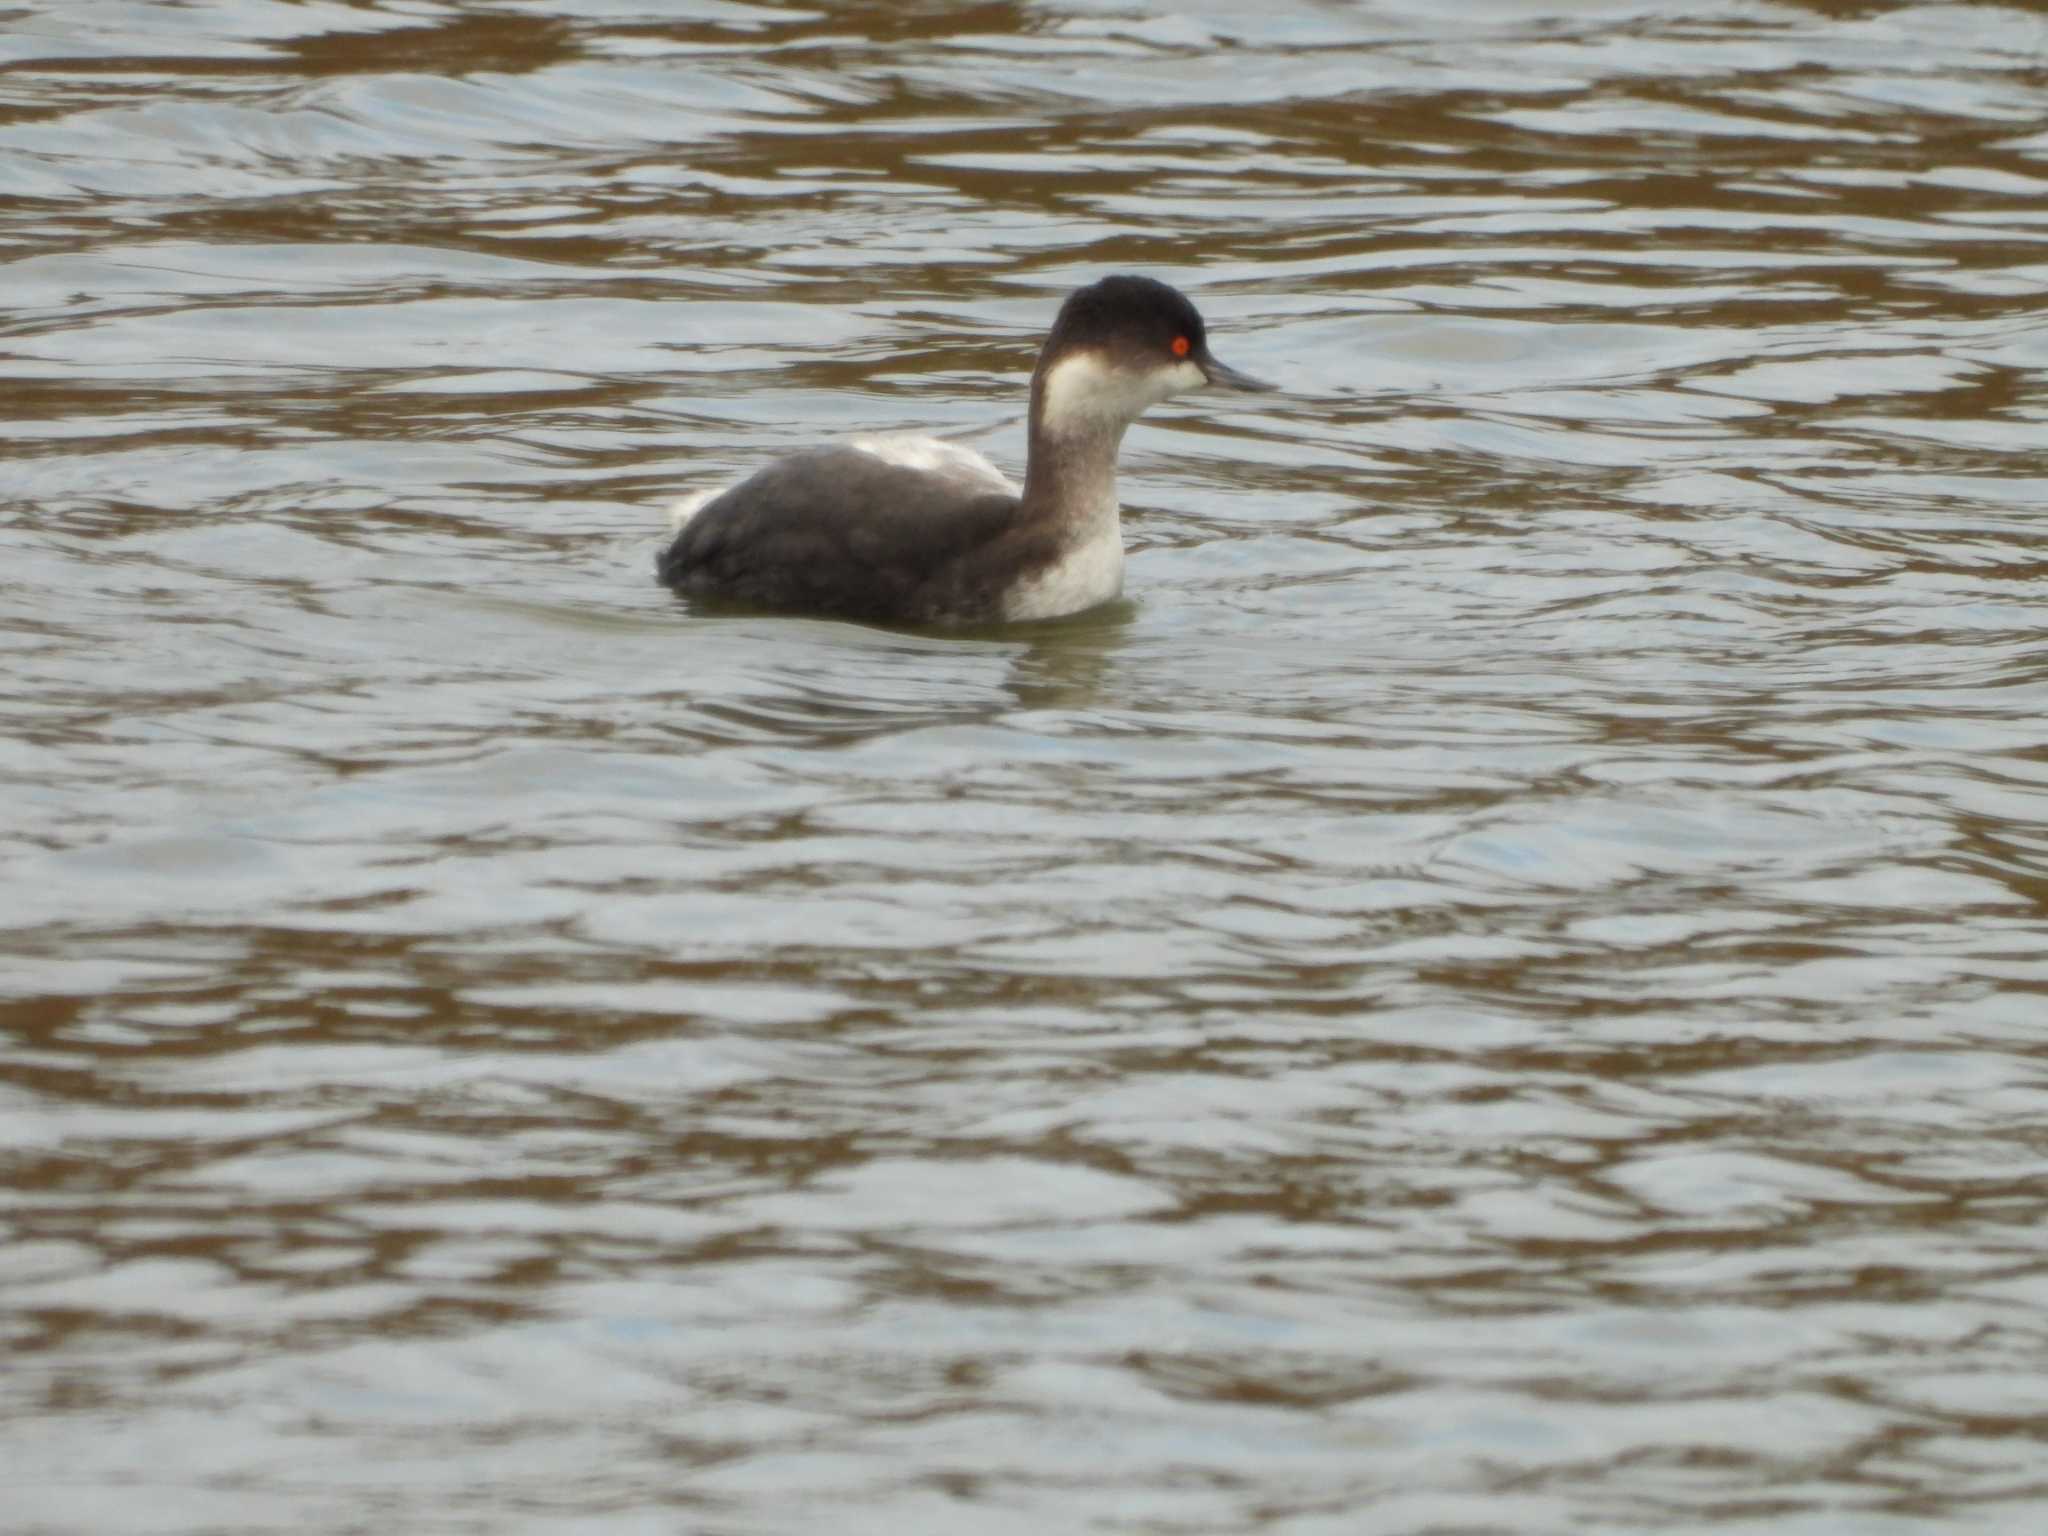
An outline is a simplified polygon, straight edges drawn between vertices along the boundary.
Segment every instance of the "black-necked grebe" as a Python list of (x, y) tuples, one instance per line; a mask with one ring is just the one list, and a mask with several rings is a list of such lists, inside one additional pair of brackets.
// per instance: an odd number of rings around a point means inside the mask
[(1110, 600), (1121, 591), (1123, 555), (1115, 481), (1116, 456), (1126, 428), (1149, 406), (1197, 387), (1259, 392), (1274, 387), (1223, 365), (1209, 353), (1203, 319), (1183, 294), (1159, 280), (1118, 274), (1076, 291), (1064, 302), (1031, 376), (1027, 467), (1021, 492), (978, 452), (935, 439), (909, 436), (860, 436), (779, 459), (733, 487), (686, 497), (672, 514), (679, 531), (658, 560), (659, 579), (680, 591), (791, 612), (908, 623), (969, 623), (1041, 619), (1074, 613)]

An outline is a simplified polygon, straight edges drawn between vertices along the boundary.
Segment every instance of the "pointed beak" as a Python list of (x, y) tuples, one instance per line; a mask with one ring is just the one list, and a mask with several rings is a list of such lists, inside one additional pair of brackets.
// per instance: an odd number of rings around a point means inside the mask
[(1237, 392), (1270, 392), (1276, 390), (1278, 386), (1232, 368), (1218, 360), (1205, 350), (1195, 360), (1210, 387)]

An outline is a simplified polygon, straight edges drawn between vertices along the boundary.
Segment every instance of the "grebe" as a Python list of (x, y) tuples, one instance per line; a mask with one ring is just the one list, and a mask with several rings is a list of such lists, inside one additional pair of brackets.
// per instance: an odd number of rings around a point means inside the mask
[(1107, 602), (1121, 592), (1123, 554), (1115, 480), (1117, 452), (1126, 428), (1151, 405), (1198, 387), (1261, 392), (1274, 387), (1220, 363), (1209, 351), (1203, 319), (1185, 296), (1162, 281), (1116, 274), (1073, 292), (1062, 306), (1031, 375), (1026, 473), (1021, 491), (981, 454), (928, 436), (858, 436), (780, 458), (729, 489), (700, 491), (678, 503), (671, 516), (679, 531), (658, 559), (659, 578), (682, 594), (725, 599), (782, 611), (888, 622), (950, 624), (1035, 620), (1070, 614)]

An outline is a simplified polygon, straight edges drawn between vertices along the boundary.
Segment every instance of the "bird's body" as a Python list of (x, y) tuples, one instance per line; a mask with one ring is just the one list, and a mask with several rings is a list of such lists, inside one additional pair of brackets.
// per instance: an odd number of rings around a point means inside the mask
[(680, 592), (788, 612), (921, 624), (1008, 622), (1055, 617), (1099, 605), (1121, 591), (1123, 556), (1115, 479), (1116, 454), (1125, 429), (1145, 408), (1174, 394), (1208, 385), (1239, 389), (1267, 388), (1208, 355), (1202, 318), (1178, 291), (1148, 278), (1112, 277), (1074, 293), (1063, 307), (1033, 372), (1026, 482), (1017, 488), (983, 457), (952, 443), (912, 436), (860, 437), (787, 455), (723, 492), (700, 492), (677, 507), (678, 533), (659, 559), (660, 578)]

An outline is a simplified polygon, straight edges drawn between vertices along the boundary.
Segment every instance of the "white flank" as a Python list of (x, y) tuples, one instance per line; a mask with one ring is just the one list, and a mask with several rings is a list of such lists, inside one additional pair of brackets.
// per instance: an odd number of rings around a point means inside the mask
[(918, 472), (935, 475), (983, 490), (1018, 494), (1018, 490), (991, 461), (972, 449), (926, 435), (910, 434), (863, 434), (846, 439), (846, 445), (888, 463)]
[[(865, 434), (843, 439), (844, 445), (891, 464), (951, 480), (966, 490), (1021, 494), (1018, 488), (990, 460), (972, 449), (928, 436), (913, 434)], [(680, 531), (697, 513), (731, 487), (722, 485), (691, 491), (670, 505), (668, 520), (672, 531)]]

